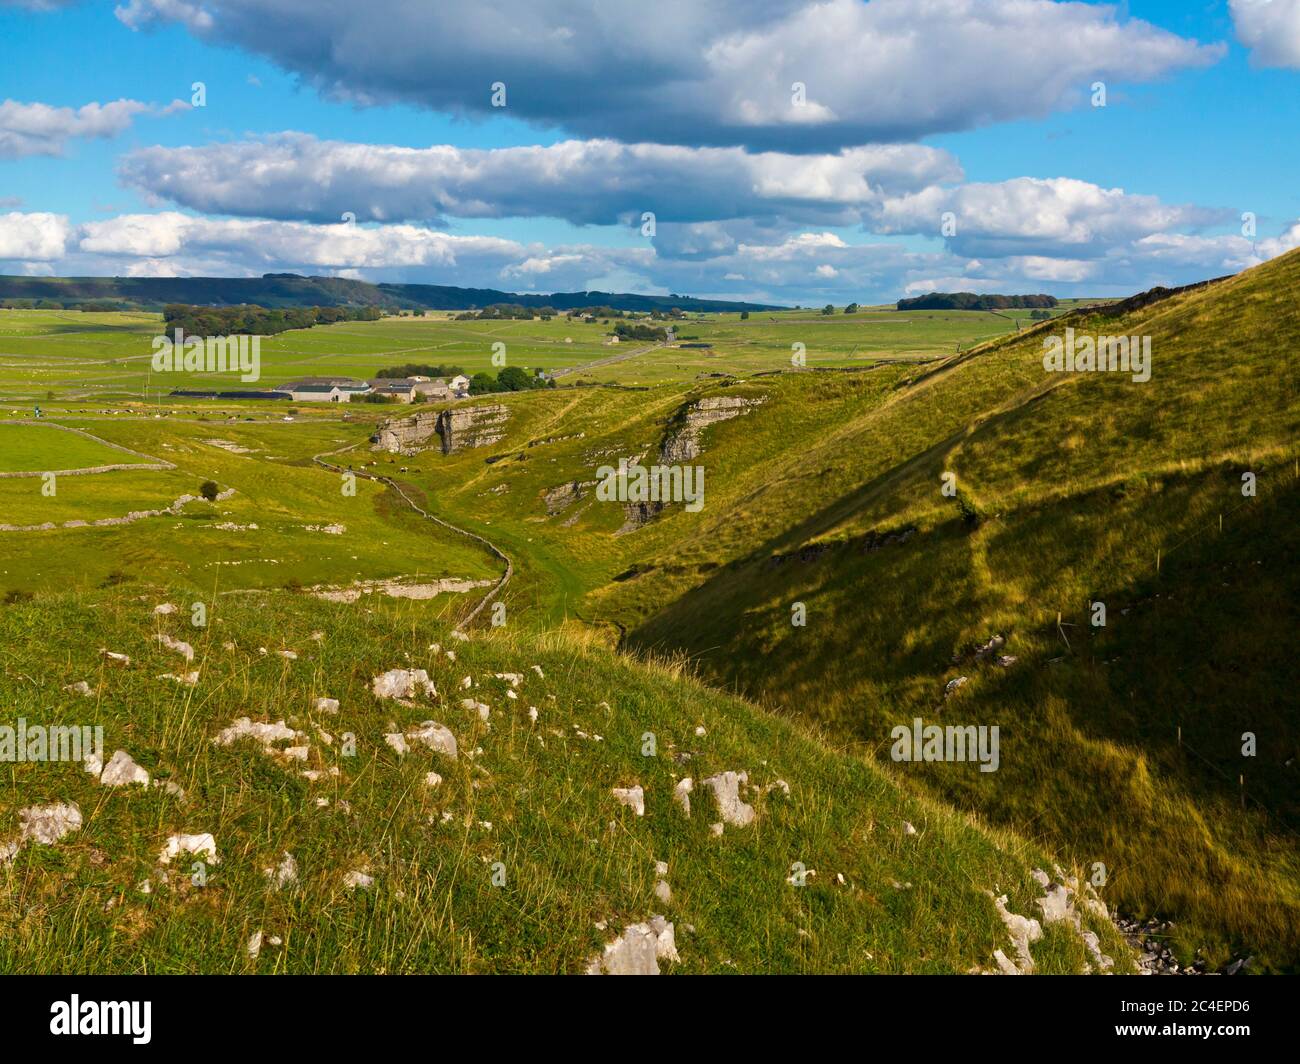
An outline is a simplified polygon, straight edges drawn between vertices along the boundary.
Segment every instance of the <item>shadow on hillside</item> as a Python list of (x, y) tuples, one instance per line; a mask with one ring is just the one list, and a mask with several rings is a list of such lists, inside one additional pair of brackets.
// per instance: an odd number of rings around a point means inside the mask
[[(1300, 482), (1289, 481), (1233, 516), (1221, 536), (1206, 528), (1165, 558), (1159, 577), (1095, 589), (1095, 599), (1108, 605), (1106, 628), (1070, 627), (1068, 651), (1052, 624), (1026, 610), (1021, 631), (1049, 649), (1008, 671), (980, 665), (980, 704), (1034, 706), (1047, 695), (1062, 701), (1075, 729), (1090, 738), (1136, 749), (1196, 791), (1233, 803), (1244, 793), (1283, 830), (1300, 829), (1300, 699), (1300, 663), (1295, 632), (1300, 629)], [(1118, 488), (1107, 488), (1024, 511), (976, 533), (957, 517), (923, 533), (906, 526), (831, 543), (808, 544), (793, 532), (718, 570), (624, 636), (620, 647), (635, 653), (687, 652), (710, 679), (751, 699), (797, 713), (877, 749), (881, 742), (880, 713), (862, 706), (861, 715), (808, 711), (835, 701), (827, 690), (860, 690), (883, 703), (929, 701), (938, 713), (945, 678), (972, 669), (968, 658), (953, 665), (954, 639), (970, 619), (997, 610), (997, 589), (968, 579), (980, 536), (994, 558), (1056, 538), (1074, 519), (1123, 520)], [(793, 629), (779, 630), (772, 603), (804, 602), (816, 622), (814, 650), (799, 650)], [(1224, 474), (1215, 470), (1167, 480), (1162, 500), (1173, 509)], [(826, 528), (849, 496), (799, 525), (799, 529)], [(1242, 735), (1254, 733), (1259, 753), (1243, 760)], [(850, 496), (865, 499), (889, 480), (887, 474)], [(829, 590), (834, 616), (817, 612)]]

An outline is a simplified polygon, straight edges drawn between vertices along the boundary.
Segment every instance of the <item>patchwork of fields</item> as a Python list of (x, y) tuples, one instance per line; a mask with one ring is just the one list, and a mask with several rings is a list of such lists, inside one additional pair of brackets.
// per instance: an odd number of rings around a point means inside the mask
[[(261, 338), (261, 379), (244, 385), (231, 375), (199, 373), (157, 375), (151, 372), (152, 339), (163, 331), (160, 315), (0, 309), (0, 413), (6, 404), (107, 399), (162, 403), (173, 388), (271, 388), (300, 377), (327, 375), (370, 377), (383, 367), (410, 362), (460, 366), (466, 373), (495, 372), (493, 344), (504, 343), (507, 363), (529, 370), (576, 370), (593, 362), (627, 355), (628, 344), (608, 344), (609, 323), (570, 321), (454, 321), (446, 314), (319, 326)], [(677, 324), (680, 340), (713, 344), (711, 351), (671, 348), (575, 374), (573, 379), (636, 384), (688, 379), (707, 372), (751, 373), (790, 367), (793, 344), (802, 344), (809, 367), (866, 365), (879, 360), (911, 360), (935, 357), (1029, 324), (1028, 312), (897, 311), (890, 308), (864, 308), (855, 315), (822, 316), (818, 311), (757, 312), (747, 321), (734, 314), (695, 316)], [(1064, 300), (1057, 314), (1074, 305)]]
[[(933, 914), (954, 911), (963, 928), (998, 927), (984, 887), (955, 893), (934, 867), (852, 866), (848, 856), (909, 801), (948, 811), (956, 850), (1029, 853), (1026, 837), (1092, 882), (1107, 905), (1131, 916), (1172, 921), (1167, 939), (1183, 964), (1214, 968), (1246, 953), (1271, 970), (1300, 964), (1300, 855), (1294, 769), (1300, 738), (1288, 694), (1299, 681), (1293, 654), (1300, 421), (1295, 366), (1272, 358), (1300, 339), (1284, 304), (1300, 286), (1300, 254), (1221, 283), (1128, 309), (1063, 304), (1055, 313), (1078, 331), (1153, 337), (1152, 381), (1044, 372), (1043, 340), (1062, 326), (1010, 312), (795, 311), (682, 321), (678, 339), (710, 348), (605, 344), (602, 324), (395, 318), (291, 332), (263, 340), (261, 388), (305, 375), (371, 376), (383, 365), (423, 361), (491, 372), (494, 342), (512, 366), (563, 371), (556, 387), (418, 407), (172, 399), (171, 387), (238, 386), (202, 376), (161, 383), (148, 367), (157, 316), (0, 312), (0, 473), (0, 520), (0, 549), (1, 621), (36, 626), (42, 602), (68, 620), (102, 609), (138, 635), (141, 603), (204, 601), (224, 641), (204, 631), (205, 673), (245, 693), (213, 709), (205, 678), (193, 693), (213, 729), (253, 698), (271, 721), (342, 685), (362, 705), (371, 673), (400, 662), (440, 668), (439, 714), (454, 718), (453, 684), (473, 689), (535, 661), (563, 682), (546, 696), (590, 710), (577, 734), (611, 742), (670, 718), (675, 744), (697, 747), (716, 729), (807, 729), (819, 757), (789, 770), (828, 779), (856, 773), (871, 800), (824, 806), (845, 834), (837, 845), (811, 826), (817, 803), (772, 816), (782, 854), (751, 848), (732, 871), (760, 878), (750, 900), (782, 943), (806, 922), (754, 865), (768, 861), (779, 885), (809, 842), (820, 864), (874, 885), (831, 905), (827, 935), (883, 909), (911, 929), (912, 940), (861, 938), (860, 951), (757, 946), (734, 911), (689, 909), (713, 933), (698, 970), (774, 957), (771, 970), (960, 970), (986, 963), (992, 947), (945, 937)], [(475, 823), (504, 824), (518, 861), (538, 861), (542, 821), (466, 773), (450, 806), (406, 807), (373, 779), (400, 766), (376, 750), (339, 793), (394, 821), (409, 853), (436, 862), (418, 819), (450, 812), (478, 857), (492, 856)], [(401, 952), (416, 916), (395, 893), (384, 897), (391, 929), (347, 953), (350, 968), (534, 969), (525, 939), (504, 931), (489, 896), (466, 884), (456, 904), (479, 928), (473, 947), (440, 924), (429, 952)], [(214, 771), (244, 789), (259, 838), (295, 806), (272, 769), (205, 762), (202, 743), (160, 723), (179, 695), (131, 673), (154, 723), (119, 714), (112, 725), (190, 791)], [(1001, 767), (890, 762), (892, 729), (920, 718), (1001, 728)], [(572, 913), (550, 901), (557, 867), (530, 864), (523, 908), (537, 920), (569, 922), (539, 964), (572, 971), (593, 945), (583, 933), (618, 889), (591, 877)], [(603, 468), (670, 461), (701, 469), (703, 507), (606, 499), (599, 490)], [(435, 435), (403, 455), (369, 448), (380, 421), (448, 408), (501, 429), (446, 454)], [(417, 897), (424, 881), (359, 824), (336, 855), (315, 827), (282, 846), (388, 873), (395, 892)], [(672, 787), (619, 748), (580, 797), (574, 852), (604, 823), (609, 788)], [(550, 742), (515, 714), (506, 719), (509, 786), (568, 800), (531, 742)], [(134, 962), (185, 968), (177, 942), (196, 933), (190, 915), (173, 907), (155, 913)], [(493, 603), (469, 632), (482, 674), (462, 676), (439, 656), (484, 596)], [(301, 647), (319, 633), (310, 676), (269, 672), (247, 648)], [(9, 667), (63, 686), (85, 671), (94, 647), (63, 646), (58, 670), (29, 659)], [(772, 787), (762, 739), (734, 742), (727, 756)], [(1085, 959), (1077, 938), (1042, 946), (1042, 969), (1079, 970)], [(653, 845), (680, 847), (687, 867), (711, 876), (714, 858), (670, 830)], [(310, 951), (329, 947), (340, 927), (297, 913)], [(230, 900), (220, 932), (233, 943), (259, 920)], [(61, 924), (38, 946), (65, 963), (72, 934)], [(128, 893), (149, 855), (137, 846), (115, 889)], [(287, 953), (281, 970), (318, 970), (309, 953)], [(96, 689), (113, 704), (127, 690), (101, 673)], [(1243, 763), (1242, 733), (1261, 736), (1260, 756)], [(87, 868), (72, 858), (59, 875), (84, 887)], [(621, 905), (630, 919), (646, 884), (631, 884)], [(932, 917), (903, 898), (918, 882)], [(129, 467), (48, 478), (44, 472)]]

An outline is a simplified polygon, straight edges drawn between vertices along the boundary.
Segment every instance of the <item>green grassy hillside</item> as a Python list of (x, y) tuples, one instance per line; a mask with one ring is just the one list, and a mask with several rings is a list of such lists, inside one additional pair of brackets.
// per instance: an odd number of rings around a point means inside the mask
[[(920, 774), (933, 792), (1052, 840), (1084, 863), (1103, 862), (1119, 899), (1131, 910), (1176, 917), (1180, 947), (1209, 942), (1221, 953), (1244, 944), (1283, 967), (1300, 959), (1300, 862), (1296, 848), (1296, 657), (1297, 396), (1294, 352), (1300, 326), (1290, 308), (1300, 287), (1300, 255), (1293, 254), (1229, 280), (1114, 317), (1093, 311), (1049, 324), (1016, 341), (993, 343), (900, 382), (888, 398), (826, 436), (795, 445), (765, 469), (767, 483), (733, 511), (725, 507), (680, 536), (672, 551), (647, 558), (648, 574), (607, 595), (638, 648), (687, 652), (710, 680), (826, 725), (884, 755), (890, 726), (919, 716), (1002, 724), (1009, 739), (1003, 768), (992, 776), (968, 780), (940, 765)], [(1117, 374), (1044, 373), (1042, 337), (1068, 324), (1080, 332), (1152, 336), (1154, 372), (1146, 385)], [(971, 654), (997, 635), (1015, 662), (1002, 669)], [(1093, 602), (1107, 604), (1107, 627), (1093, 628)], [(1244, 731), (1257, 735), (1257, 755), (1242, 757)], [(807, 626), (790, 623), (794, 602), (807, 606)], [(957, 496), (942, 493), (944, 473), (956, 474)], [(1254, 497), (1242, 496), (1244, 473), (1258, 480)], [(947, 700), (944, 685), (962, 676), (968, 680)], [(698, 576), (706, 558), (722, 567)]]
[[(93, 398), (43, 403), (50, 417), (176, 467), (60, 478), (57, 499), (40, 496), (38, 479), (0, 480), (0, 502), (28, 523), (158, 505), (210, 478), (236, 494), (123, 527), (3, 533), (7, 684), (55, 693), (85, 673), (105, 723), (153, 774), (172, 773), (216, 810), (201, 827), (164, 794), (134, 795), (121, 831), (66, 868), (45, 849), (22, 848), (12, 869), (55, 862), (53, 931), (12, 954), (19, 966), (89, 948), (98, 966), (244, 970), (242, 943), (261, 926), (287, 944), (272, 970), (328, 970), (331, 950), (352, 970), (578, 970), (612, 933), (653, 913), (654, 862), (669, 862), (680, 949), (687, 923), (701, 939), (677, 969), (955, 971), (987, 966), (1007, 939), (986, 890), (1009, 892), (1012, 911), (1037, 916), (1029, 870), (1059, 858), (1125, 914), (1172, 919), (1171, 943), (1183, 961), (1253, 955), (1257, 968), (1293, 970), (1300, 964), (1295, 627), (1300, 479), (1296, 358), (1300, 253), (1231, 279), (1105, 307), (1070, 305), (1041, 325), (973, 312), (775, 313), (689, 322), (714, 348), (611, 352), (600, 326), (394, 319), (285, 333), (263, 347), (268, 381), (426, 358), (484, 369), (498, 340), (518, 363), (582, 367), (556, 388), (471, 399), (452, 408), (506, 407), (503, 437), (488, 446), (396, 456), (369, 450), (378, 420), (414, 412), (391, 406), (130, 401), (142, 394), (148, 318), (61, 333), (13, 317), (1, 384), (9, 395), (41, 395), (91, 367)], [(723, 408), (737, 414), (697, 433), (705, 505), (647, 513), (596, 498), (598, 470), (627, 458), (654, 465), (690, 423)], [(234, 838), (236, 887), (207, 913), (132, 893), (165, 836), (182, 830)], [(312, 733), (313, 697), (339, 697), (363, 752), (343, 765), (310, 740), (317, 794), (285, 758), (211, 747), (210, 737), (242, 715)], [(699, 820), (673, 821), (673, 778), (746, 770), (760, 818), (742, 857)], [(1043, 339), (1064, 332), (1151, 337), (1151, 377), (1045, 372)], [(892, 761), (892, 728), (914, 721), (1001, 729), (1000, 766)], [(166, 594), (209, 600), (214, 624), (195, 638), (202, 678), (192, 689), (156, 679), (176, 656), (151, 642), (149, 604)], [(427, 794), (428, 756), (397, 758), (382, 736), (437, 718), (486, 759)], [(503, 570), (499, 557), (455, 528), (486, 538), (510, 559), (513, 576), (497, 598), (507, 622), (462, 645), (448, 634)], [(426, 603), (373, 595), (330, 604), (295, 589), (398, 579), (455, 583)], [(431, 670), (440, 695), (402, 708), (367, 695), (372, 676), (406, 663)], [(258, 890), (251, 870), (293, 845), (311, 857), (311, 880), (290, 900)], [(58, 781), (40, 797), (101, 805), (105, 791), (76, 775), (30, 775), (10, 789), (11, 822), (39, 779)], [(312, 456), (338, 451), (331, 461), (395, 479), (405, 496), (455, 529), (420, 519), (394, 489), (361, 478), (354, 498)], [(1079, 968), (1084, 946), (1055, 926), (1033, 952), (1041, 971)], [(465, 676), (508, 723), (483, 733), (453, 687)], [(644, 785), (649, 813), (636, 819), (609, 790)], [(101, 646), (131, 654), (131, 669), (89, 671)], [(338, 879), (365, 864), (379, 889), (352, 895)], [(122, 862), (105, 898), (91, 892), (102, 856)], [(796, 860), (818, 870), (812, 894), (785, 883)], [(26, 421), (23, 464), (50, 441)], [(498, 858), (516, 895), (486, 882)], [(509, 701), (495, 672), (526, 675)], [(334, 820), (340, 795), (366, 818)], [(644, 733), (657, 735), (659, 758), (641, 757)], [(805, 345), (807, 368), (791, 368), (793, 343)], [(943, 824), (943, 845), (912, 852)], [(308, 952), (289, 950), (291, 925)]]
[[(30, 724), (102, 725), (106, 760), (120, 748), (150, 775), (149, 782), (106, 787), (76, 764), (25, 763), (0, 766), (0, 845), (17, 835), (23, 809), (74, 802), (81, 825), (50, 844), (26, 843), (0, 869), (0, 970), (59, 972), (580, 972), (629, 926), (661, 914), (674, 924), (677, 961), (661, 958), (663, 970), (678, 972), (946, 972), (994, 968), (993, 951), (1016, 954), (988, 891), (1007, 894), (1011, 912), (1042, 919), (1034, 867), (1056, 874), (1040, 848), (907, 793), (866, 760), (830, 749), (807, 729), (710, 690), (666, 667), (642, 665), (570, 638), (491, 629), (468, 643), (450, 639), (450, 625), (427, 603), (362, 608), (314, 602), (295, 595), (227, 596), (209, 602), (208, 626), (194, 629), (186, 595), (173, 615), (154, 612), (166, 592), (153, 586), (141, 594), (57, 595), (0, 606), (0, 701)], [(1090, 963), (1086, 945), (1069, 923), (1056, 922), (1031, 947), (1038, 972), (1080, 971)], [(711, 831), (720, 817), (703, 779), (726, 771), (747, 771), (753, 823)], [(377, 699), (371, 681), (390, 668), (425, 668), (437, 691), (403, 701)], [(455, 760), (410, 738), (402, 756), (385, 739), (432, 720), (452, 730), (459, 748)], [(213, 742), (242, 716), (299, 732), (267, 749), (251, 738)], [(156, 635), (192, 642), (199, 678), (192, 688), (159, 677), (184, 663)], [(1082, 912), (1119, 971), (1131, 970), (1131, 955), (1109, 921)], [(210, 834), (215, 851), (159, 862), (169, 837)], [(613, 788), (644, 788), (644, 816), (615, 800)], [(671, 797), (683, 777), (695, 779), (689, 818)], [(294, 882), (278, 884), (263, 871), (293, 865)], [(117, 667), (99, 655), (101, 647), (130, 657)], [(251, 957), (248, 941), (261, 932), (261, 952)], [(64, 690), (81, 680), (89, 695)]]
[[(1279, 968), (1299, 958), (1300, 863), (1294, 843), (1297, 738), (1293, 643), (1297, 397), (1293, 350), (1300, 329), (1288, 309), (1300, 282), (1300, 256), (1291, 255), (1232, 279), (1158, 300), (1084, 311), (921, 367), (885, 360), (867, 372), (808, 372), (661, 384), (641, 391), (573, 390), (503, 399), (513, 412), (506, 438), (493, 448), (411, 458), (409, 474), (433, 508), (505, 546), (519, 572), (505, 596), (512, 613), (545, 625), (568, 619), (622, 634), (629, 649), (686, 654), (704, 677), (887, 758), (891, 726), (919, 717), (1004, 727), (1009, 751), (998, 773), (968, 777), (944, 765), (904, 766), (926, 791), (1050, 840), (1086, 867), (1100, 866), (1126, 909), (1176, 919), (1175, 943), (1186, 958), (1200, 947), (1219, 959), (1242, 949)], [(660, 445), (696, 400), (722, 395), (762, 402), (749, 413), (705, 430), (706, 506), (695, 515), (673, 506), (641, 529), (623, 535), (624, 510), (593, 500), (597, 466), (634, 454), (655, 462)], [(1068, 327), (1087, 334), (1151, 336), (1152, 379), (1044, 372), (1043, 339)], [(1006, 668), (973, 655), (996, 636)], [(1093, 628), (1094, 601), (1107, 605), (1107, 627)], [(1242, 757), (1243, 732), (1255, 733), (1256, 756)], [(1255, 474), (1256, 494), (1244, 497), (1242, 473)], [(806, 625), (791, 624), (795, 603), (805, 606)], [(576, 497), (547, 504), (567, 484)], [(950, 699), (945, 685), (966, 676)]]

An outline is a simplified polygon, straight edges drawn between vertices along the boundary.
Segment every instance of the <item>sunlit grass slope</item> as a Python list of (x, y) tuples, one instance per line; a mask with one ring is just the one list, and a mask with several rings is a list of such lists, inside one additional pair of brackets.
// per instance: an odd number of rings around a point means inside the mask
[[(1300, 255), (1292, 254), (1234, 278), (1125, 312), (1080, 314), (923, 370), (864, 416), (768, 465), (769, 486), (682, 536), (675, 550), (646, 558), (646, 573), (605, 593), (603, 605), (630, 630), (632, 646), (689, 652), (709, 678), (885, 752), (890, 725), (920, 716), (1003, 726), (1008, 748), (1000, 772), (970, 780), (940, 765), (921, 775), (934, 791), (1064, 846), (1081, 862), (1105, 864), (1118, 897), (1132, 910), (1175, 917), (1180, 947), (1247, 948), (1283, 968), (1300, 959), (1300, 864), (1296, 848), (1296, 567), (1297, 318), (1291, 309), (1300, 286)], [(1092, 334), (1151, 336), (1152, 380), (1142, 385), (1122, 375), (1046, 373), (1042, 338), (1067, 326)], [(1007, 639), (996, 655), (977, 661), (971, 651), (997, 635)], [(735, 527), (766, 532), (736, 550)], [(1107, 627), (1093, 627), (1094, 601), (1107, 605)], [(1241, 754), (1246, 731), (1259, 740), (1255, 757)], [(807, 608), (807, 626), (790, 623), (796, 601)], [(968, 681), (945, 699), (945, 684), (961, 676)], [(819, 475), (793, 482), (792, 469)]]
[[(51, 802), (75, 802), (84, 822), (53, 845), (26, 844), (0, 871), (0, 971), (157, 972), (578, 972), (627, 926), (658, 913), (675, 924), (678, 972), (948, 972), (993, 967), (993, 950), (1015, 954), (987, 891), (1007, 892), (1011, 911), (1039, 917), (1031, 868), (1053, 869), (1039, 848), (906, 793), (869, 762), (828, 748), (805, 728), (708, 689), (664, 666), (640, 664), (573, 638), (488, 629), (467, 643), (451, 640), (448, 619), (423, 605), (369, 608), (315, 603), (285, 592), (210, 601), (207, 628), (192, 628), (187, 594), (169, 596), (182, 608), (166, 617), (153, 612), (167, 592), (153, 587), (146, 594), (59, 595), (0, 606), (0, 704), (29, 722), (103, 725), (106, 755), (123, 748), (156, 780), (180, 787), (102, 786), (76, 764), (6, 764), (0, 767), (0, 841), (17, 831), (20, 809)], [(746, 770), (755, 822), (715, 834), (716, 809), (703, 777)], [(213, 737), (244, 716), (300, 730), (305, 760), (267, 752), (249, 738), (223, 747)], [(1081, 971), (1088, 957), (1078, 934), (1058, 922), (1032, 948), (1038, 972)], [(372, 678), (397, 666), (426, 668), (438, 692), (403, 703), (374, 697)], [(196, 886), (191, 855), (160, 870), (159, 857), (170, 835), (211, 833), (217, 850)], [(411, 741), (402, 757), (384, 739), (432, 719), (452, 730), (460, 751), (454, 760)], [(154, 638), (159, 632), (192, 642), (200, 678), (192, 689), (158, 677), (181, 660)], [(1132, 963), (1113, 926), (1084, 914), (1121, 971)], [(289, 853), (297, 867), (297, 881), (278, 890), (264, 875)], [(689, 819), (672, 800), (673, 786), (686, 775), (697, 780)], [(612, 788), (644, 787), (644, 817), (614, 799)], [(112, 668), (98, 656), (101, 646), (130, 656), (130, 665)], [(788, 882), (798, 861), (809, 871), (804, 887)], [(88, 698), (63, 689), (78, 680), (90, 685)], [(371, 877), (367, 886), (348, 888), (353, 871)], [(336, 714), (316, 706), (322, 696), (339, 700)], [(260, 930), (262, 951), (253, 959), (247, 943)], [(654, 893), (659, 878), (672, 890), (668, 901)]]

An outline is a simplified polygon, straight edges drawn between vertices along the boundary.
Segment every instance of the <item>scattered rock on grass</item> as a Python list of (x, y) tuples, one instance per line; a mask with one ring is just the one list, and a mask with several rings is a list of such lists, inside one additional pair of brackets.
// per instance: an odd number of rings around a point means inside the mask
[(158, 861), (159, 865), (165, 865), (181, 854), (190, 854), (204, 857), (213, 864), (220, 863), (213, 834), (208, 833), (180, 834), (170, 836), (159, 856)]
[(1031, 974), (1034, 969), (1034, 961), (1029, 949), (1029, 944), (1042, 938), (1042, 928), (1037, 920), (1021, 916), (1007, 910), (1007, 895), (1002, 895), (994, 898), (995, 906), (1011, 938), (1013, 947), (1017, 956), (1017, 962), (1013, 962), (1000, 950), (995, 950), (994, 957), (1003, 974)]
[(482, 721), (487, 722), (490, 717), (490, 707), (483, 703), (470, 698), (460, 700), (462, 708), (476, 711)]
[(1112, 970), (1115, 962), (1111, 957), (1101, 952), (1099, 939), (1095, 932), (1086, 929), (1081, 936), (1090, 955), (1100, 970), (1104, 972)]
[(432, 696), (436, 695), (435, 685), (429, 680), (426, 670), (420, 669), (399, 669), (390, 670), (372, 679), (372, 689), (375, 697), (382, 699), (413, 698), (422, 693)]
[(274, 867), (267, 867), (263, 869), (263, 873), (275, 890), (283, 889), (296, 883), (298, 876), (298, 865), (291, 853), (285, 850), (278, 865)]
[(99, 781), (102, 785), (111, 787), (138, 784), (147, 786), (150, 782), (150, 776), (147, 770), (137, 764), (125, 750), (118, 749), (99, 775)]
[(406, 731), (406, 737), (422, 744), (428, 748), (446, 755), (454, 760), (458, 758), (458, 746), (454, 735), (448, 728), (434, 721), (424, 721), (417, 727)]
[(288, 726), (283, 719), (273, 722), (256, 722), (247, 717), (240, 717), (214, 737), (213, 742), (218, 745), (228, 746), (242, 738), (250, 738), (262, 745), (265, 751), (269, 753), (275, 752), (272, 743), (303, 738), (303, 734)]
[(165, 647), (180, 654), (188, 661), (193, 661), (195, 652), (191, 644), (174, 638), (168, 634), (160, 632), (156, 636), (156, 641)]
[(42, 806), (34, 806), (23, 809), (19, 814), (21, 840), (52, 846), (69, 833), (80, 829), (83, 816), (75, 803), (57, 802)]
[(658, 960), (675, 962), (680, 959), (675, 946), (674, 926), (662, 916), (654, 915), (646, 922), (629, 925), (620, 936), (605, 946), (603, 954), (592, 958), (587, 966), (587, 975), (660, 975)]
[(630, 788), (613, 788), (611, 792), (614, 798), (623, 805), (632, 808), (637, 816), (643, 816), (645, 811), (644, 800), (644, 789), (638, 785)]
[(691, 806), (690, 795), (693, 791), (694, 783), (692, 777), (685, 777), (676, 784), (673, 790), (673, 800), (680, 806), (685, 816), (689, 818), (691, 813)]
[(723, 822), (738, 827), (748, 826), (755, 818), (755, 809), (740, 798), (740, 785), (748, 783), (747, 772), (734, 772), (728, 771), (703, 779), (701, 783), (713, 790)]

